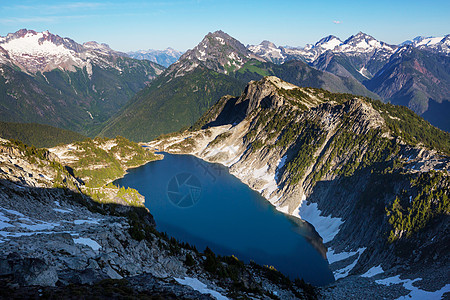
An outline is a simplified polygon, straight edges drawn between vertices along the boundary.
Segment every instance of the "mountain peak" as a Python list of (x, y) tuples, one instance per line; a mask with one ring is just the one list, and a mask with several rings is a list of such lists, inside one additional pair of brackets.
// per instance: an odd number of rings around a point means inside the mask
[(218, 30), (211, 33), (210, 31), (204, 38), (205, 39), (209, 39), (214, 38), (220, 42), (222, 45), (224, 41), (228, 41), (233, 40), (235, 39), (228, 34), (221, 30)]
[(281, 63), (285, 61), (286, 57), (282, 50), (281, 51), (282, 47), (277, 47), (274, 43), (267, 40), (263, 40), (259, 45), (250, 45), (246, 47), (253, 53), (258, 56), (263, 58), (268, 61), (270, 61), (276, 63)]
[(90, 41), (83, 43), (82, 47), (83, 46), (86, 49), (93, 50), (105, 55), (111, 55), (128, 56), (124, 53), (122, 53), (111, 49), (109, 45), (105, 43), (99, 43), (95, 41)]
[(357, 42), (364, 41), (362, 40), (369, 41), (376, 40), (375, 38), (367, 34), (362, 32), (363, 31), (360, 31), (355, 35), (350, 36), (347, 40), (344, 41), (344, 44), (349, 44)]
[(316, 43), (314, 47), (320, 47), (326, 50), (333, 50), (333, 49), (343, 43), (342, 42), (340, 39), (333, 35), (329, 35), (329, 36), (323, 38)]
[(174, 72), (175, 76), (181, 76), (201, 65), (217, 72), (227, 74), (239, 69), (251, 58), (258, 58), (240, 42), (226, 33), (220, 30), (208, 33), (197, 46), (187, 52), (180, 57), (179, 61), (175, 64), (167, 71), (167, 75)]
[(274, 43), (267, 40), (264, 40), (259, 44), (266, 47), (277, 48), (277, 47)]
[(316, 44), (317, 45), (325, 43), (330, 41), (334, 39), (340, 40), (340, 39), (333, 35), (328, 35), (330, 36), (327, 36), (319, 40)]
[(221, 30), (217, 30), (211, 33), (210, 31), (207, 35), (208, 37), (208, 35), (217, 36), (222, 36), (231, 37), (228, 34)]

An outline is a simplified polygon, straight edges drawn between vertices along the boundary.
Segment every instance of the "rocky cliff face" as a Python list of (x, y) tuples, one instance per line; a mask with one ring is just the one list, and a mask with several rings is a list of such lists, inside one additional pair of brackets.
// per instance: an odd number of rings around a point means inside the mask
[[(449, 263), (446, 254), (449, 225), (448, 218), (449, 169), (448, 147), (438, 152), (428, 143), (406, 133), (405, 124), (414, 120), (423, 131), (431, 130), (436, 139), (439, 134), (448, 144), (449, 136), (415, 116), (404, 115), (410, 111), (371, 100), (308, 88), (299, 88), (273, 77), (267, 77), (258, 82), (251, 82), (239, 98), (224, 97), (194, 125), (193, 130), (171, 138), (154, 141), (148, 145), (174, 153), (190, 153), (211, 162), (216, 162), (229, 166), (230, 172), (261, 194), (281, 211), (307, 221), (313, 225), (328, 248), (327, 256), (336, 279), (347, 278), (336, 282), (342, 297), (348, 292), (349, 282), (370, 286), (372, 291), (399, 275), (397, 290), (388, 292), (389, 297), (397, 297), (402, 294), (426, 292), (420, 289), (435, 291), (442, 294), (449, 289), (445, 273)], [(410, 222), (399, 216), (409, 214)], [(418, 222), (418, 214), (428, 215)], [(409, 286), (414, 278), (417, 282), (413, 287)], [(417, 209), (424, 204), (428, 209)]]

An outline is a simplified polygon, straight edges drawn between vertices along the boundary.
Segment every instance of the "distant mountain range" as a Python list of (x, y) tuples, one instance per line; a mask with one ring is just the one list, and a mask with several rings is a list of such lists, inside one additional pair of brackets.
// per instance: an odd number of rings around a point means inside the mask
[(161, 65), (167, 67), (176, 62), (180, 58), (183, 53), (182, 51), (178, 51), (173, 49), (169, 47), (164, 50), (155, 50), (151, 49), (147, 50), (140, 50), (133, 52), (129, 52), (127, 53), (129, 57), (137, 59), (144, 59), (152, 61)]
[(258, 45), (251, 45), (247, 48), (254, 53), (274, 63), (281, 64), (294, 60), (301, 60), (318, 69), (337, 75), (356, 79), (371, 91), (380, 96), (384, 101), (407, 106), (436, 126), (450, 132), (450, 122), (447, 116), (450, 112), (450, 35), (439, 37), (417, 37), (412, 40), (403, 42), (399, 45), (390, 45), (364, 33), (360, 32), (344, 41), (332, 35), (326, 37), (314, 44), (307, 45), (303, 48), (285, 47), (278, 47), (267, 40)]
[(321, 88), (333, 92), (359, 95), (407, 106), (435, 125), (450, 132), (449, 113), (450, 108), (450, 63), (449, 36), (434, 38), (419, 37), (398, 45), (390, 45), (361, 32), (343, 41), (331, 35), (302, 48), (288, 47), (278, 47), (267, 40), (258, 45), (245, 46), (239, 41), (221, 31), (207, 34), (197, 46), (183, 54), (173, 49), (140, 51), (127, 53), (115, 51), (105, 44), (90, 42), (79, 44), (69, 38), (63, 38), (47, 31), (42, 32), (23, 29), (0, 39), (0, 121), (11, 122), (32, 122), (51, 125), (92, 136), (99, 134), (113, 137), (121, 135), (137, 141), (153, 139), (161, 134), (172, 132), (191, 125), (221, 97), (227, 94), (238, 96), (249, 81), (272, 75), (299, 86)]
[(252, 52), (240, 42), (222, 31), (207, 34), (197, 46), (183, 54), (178, 61), (170, 66), (154, 81), (139, 93), (114, 117), (109, 120), (105, 128), (101, 131), (101, 135), (110, 136), (122, 135), (135, 141), (150, 140), (161, 134), (172, 132), (191, 125), (213, 104), (224, 94), (239, 95), (248, 81), (253, 80), (258, 80), (267, 75), (274, 75), (297, 85), (322, 88), (335, 92), (349, 93), (372, 97), (379, 97), (365, 88), (362, 83), (353, 78), (338, 76), (318, 70), (301, 61), (294, 61), (279, 65), (275, 64)]
[(71, 129), (82, 133), (94, 135), (97, 128), (115, 113), (136, 93), (163, 71), (164, 67), (152, 62), (133, 59), (128, 57), (123, 53), (112, 50), (108, 45), (94, 42), (88, 42), (81, 45), (68, 38), (63, 38), (47, 31), (42, 32), (23, 29), (16, 32), (0, 38), (0, 121), (19, 122), (33, 122), (51, 125), (67, 129)]
[(248, 45), (247, 48), (254, 53), (276, 63), (282, 63), (294, 59), (299, 59), (309, 63), (313, 63), (324, 53), (328, 51), (335, 53), (344, 53), (350, 56), (368, 56), (372, 57), (390, 56), (399, 48), (406, 45), (410, 45), (416, 48), (449, 55), (450, 53), (450, 35), (439, 37), (417, 37), (412, 40), (406, 41), (398, 45), (392, 45), (377, 40), (373, 37), (362, 32), (355, 34), (344, 41), (335, 36), (331, 35), (323, 38), (314, 44), (308, 44), (304, 47), (278, 46), (269, 41), (264, 41), (257, 45)]

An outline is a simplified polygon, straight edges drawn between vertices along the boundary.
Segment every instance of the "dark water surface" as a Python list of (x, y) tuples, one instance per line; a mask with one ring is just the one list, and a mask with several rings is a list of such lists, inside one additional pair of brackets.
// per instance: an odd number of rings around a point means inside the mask
[(146, 206), (154, 216), (159, 231), (165, 231), (171, 236), (194, 245), (202, 252), (208, 245), (215, 253), (223, 255), (234, 255), (247, 262), (251, 260), (263, 265), (271, 265), (291, 278), (299, 277), (315, 285), (324, 285), (333, 281), (333, 276), (326, 261), (319, 253), (304, 237), (307, 233), (304, 225), (294, 219), (279, 212), (264, 198), (228, 173), (227, 168), (217, 164), (211, 164), (190, 155), (173, 155), (164, 153), (165, 157), (163, 160), (152, 162), (138, 168), (130, 170), (126, 176), (116, 181), (118, 185), (137, 189), (146, 199)]

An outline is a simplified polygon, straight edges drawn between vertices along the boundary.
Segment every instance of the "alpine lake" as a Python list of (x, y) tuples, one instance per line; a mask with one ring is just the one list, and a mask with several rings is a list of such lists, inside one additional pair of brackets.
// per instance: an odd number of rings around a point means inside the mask
[(165, 159), (151, 162), (134, 169), (130, 169), (124, 177), (115, 181), (116, 185), (137, 189), (146, 199), (146, 206), (154, 217), (157, 225), (157, 229), (179, 240), (196, 246), (199, 251), (203, 251), (207, 246), (217, 254), (224, 255), (233, 255), (246, 262), (253, 261), (261, 265), (272, 266), (292, 279), (301, 278), (314, 285), (321, 286), (333, 282), (334, 278), (326, 260), (314, 246), (321, 243), (311, 226), (294, 217), (279, 212), (257, 192), (251, 189), (229, 173), (227, 168), (221, 165), (209, 163), (190, 155), (178, 155), (163, 153)]

